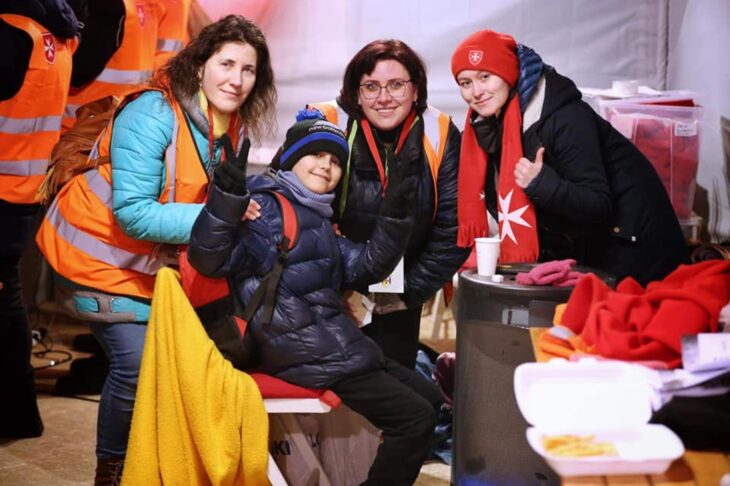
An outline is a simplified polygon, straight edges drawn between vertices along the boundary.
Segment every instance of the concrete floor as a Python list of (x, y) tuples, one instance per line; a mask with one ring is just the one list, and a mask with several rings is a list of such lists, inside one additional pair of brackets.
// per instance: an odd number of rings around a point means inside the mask
[[(56, 378), (68, 372), (69, 362), (37, 372), (37, 387), (39, 391), (39, 405), (45, 426), (44, 434), (41, 438), (10, 441), (0, 439), (0, 485), (9, 486), (45, 485), (64, 486), (92, 485), (95, 466), (95, 426), (99, 395), (70, 397), (54, 396), (52, 392)], [(34, 326), (46, 327), (54, 348), (71, 352), (74, 358), (88, 356), (71, 350), (71, 341), (76, 334), (88, 332), (83, 324), (58, 316), (51, 320), (52, 314), (45, 313), (33, 316)], [(450, 481), (450, 466), (439, 462), (425, 464), (415, 484), (419, 486), (439, 486), (448, 485)], [(455, 333), (453, 320), (448, 321), (450, 339), (431, 340), (431, 316), (424, 316), (422, 323), (422, 339), (438, 351), (454, 350)], [(49, 362), (34, 357), (34, 366), (39, 367)]]

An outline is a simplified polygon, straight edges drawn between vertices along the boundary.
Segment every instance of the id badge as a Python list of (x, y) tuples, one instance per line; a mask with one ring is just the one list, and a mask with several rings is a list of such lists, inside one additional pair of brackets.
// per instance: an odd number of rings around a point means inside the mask
[(401, 258), (394, 270), (388, 277), (381, 282), (372, 284), (368, 287), (368, 292), (381, 293), (404, 293), (404, 259)]

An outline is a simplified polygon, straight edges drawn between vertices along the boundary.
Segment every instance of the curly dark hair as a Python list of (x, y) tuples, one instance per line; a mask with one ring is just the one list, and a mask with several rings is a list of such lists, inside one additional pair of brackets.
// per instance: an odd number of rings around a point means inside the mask
[(275, 126), (275, 109), (277, 95), (268, 47), (263, 33), (255, 23), (239, 15), (229, 15), (205, 27), (196, 38), (192, 39), (188, 45), (166, 63), (155, 75), (151, 84), (164, 89), (168, 85), (177, 96), (192, 97), (199, 91), (201, 81), (199, 73), (202, 66), (225, 44), (231, 42), (240, 42), (253, 46), (257, 55), (256, 80), (253, 89), (238, 111), (239, 117), (257, 138), (273, 133)]
[(383, 60), (394, 60), (403, 65), (408, 72), (411, 79), (412, 85), (416, 87), (418, 96), (415, 105), (416, 113), (420, 115), (427, 107), (427, 85), (426, 70), (424, 62), (420, 56), (401, 40), (391, 39), (383, 39), (369, 42), (352, 58), (346, 68), (343, 79), (343, 83), (338, 100), (343, 109), (351, 115), (363, 119), (364, 114), (358, 102), (359, 85), (363, 76), (372, 73), (377, 63)]

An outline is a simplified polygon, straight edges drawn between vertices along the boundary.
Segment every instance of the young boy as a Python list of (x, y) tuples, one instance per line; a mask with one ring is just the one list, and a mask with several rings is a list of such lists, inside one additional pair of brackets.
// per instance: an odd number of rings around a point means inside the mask
[[(189, 261), (202, 274), (214, 277), (227, 276), (243, 307), (251, 300), (263, 277), (268, 274), (277, 258), (277, 246), (282, 238), (282, 213), (270, 191), (278, 191), (292, 202), (299, 225), (299, 243), (290, 251), (280, 278), (271, 323), (261, 323), (263, 313), (260, 308), (247, 323), (259, 350), (262, 371), (301, 386), (332, 389), (348, 407), (362, 415), (382, 431), (384, 436), (365, 484), (380, 485), (405, 485), (414, 483), (427, 452), (441, 398), (437, 388), (413, 372), (384, 357), (378, 345), (365, 336), (348, 316), (340, 293), (343, 288), (362, 288), (387, 276), (401, 258), (412, 224), (407, 212), (416, 181), (409, 167), (397, 159), (389, 171), (390, 182), (372, 239), (365, 245), (355, 243), (335, 234), (330, 222), (334, 192), (342, 174), (342, 164), (348, 158), (348, 145), (344, 133), (315, 110), (300, 113), (299, 121), (290, 128), (266, 175), (245, 177), (247, 146), (236, 159), (231, 148), (226, 162), (217, 169), (207, 203), (193, 227), (189, 252)], [(260, 205), (260, 217), (251, 221), (242, 219), (251, 198)]]

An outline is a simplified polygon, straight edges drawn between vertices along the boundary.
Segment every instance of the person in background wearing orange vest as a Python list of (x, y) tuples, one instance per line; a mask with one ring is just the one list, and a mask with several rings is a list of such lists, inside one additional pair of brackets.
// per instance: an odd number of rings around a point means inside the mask
[[(371, 236), (387, 186), (387, 175), (397, 161), (416, 165), (419, 172), (418, 193), (412, 208), (415, 224), (406, 248), (402, 273), (392, 278), (404, 280), (404, 293), (374, 293), (375, 307), (371, 323), (362, 327), (363, 332), (381, 346), (385, 355), (410, 369), (414, 369), (419, 340), (421, 310), (423, 303), (448, 282), (469, 254), (456, 246), (457, 215), (456, 210), (456, 192), (460, 145), (460, 133), (447, 115), (427, 105), (427, 81), (424, 62), (408, 45), (398, 40), (376, 40), (364, 46), (348, 63), (337, 103), (314, 104), (347, 133), (351, 148), (350, 157), (343, 165), (343, 177), (336, 194), (334, 220), (342, 234), (357, 242), (366, 242)], [(414, 129), (422, 134), (416, 137), (405, 137)]]
[(35, 241), (55, 273), (56, 299), (72, 315), (87, 322), (109, 358), (110, 368), (101, 396), (97, 429), (97, 459), (96, 484), (109, 484), (120, 477), (124, 462), (154, 282), (158, 269), (170, 262), (176, 263), (177, 246), (188, 242), (193, 223), (204, 205), (213, 172), (222, 159), (221, 137), (227, 133), (239, 151), (247, 131), (258, 138), (272, 128), (276, 95), (267, 42), (257, 25), (241, 16), (230, 15), (207, 27), (155, 75), (150, 88), (130, 94), (122, 102), (111, 124), (99, 138), (93, 155), (102, 161), (98, 168), (76, 176), (64, 186), (48, 210)]
[(0, 234), (0, 382), (3, 388), (3, 397), (0, 401), (0, 438), (39, 437), (44, 429), (37, 405), (30, 357), (31, 349), (31, 333), (23, 296), (20, 272), (20, 260), (31, 239), (40, 206), (35, 203), (35, 194), (45, 175), (48, 157), (60, 134), (61, 119), (70, 81), (72, 56), (77, 44), (79, 22), (73, 10), (64, 0), (26, 0), (22, 2), (0, 0), (0, 42), (5, 48), (0, 50), (0, 177), (0, 216), (4, 229)]
[(75, 112), (82, 105), (112, 95), (120, 97), (140, 87), (151, 78), (155, 66), (158, 38), (158, 30), (165, 13), (165, 6), (158, 0), (107, 0), (98, 2), (88, 2), (88, 19), (84, 27), (79, 47), (73, 58), (74, 63), (69, 96), (62, 123), (62, 130), (65, 131), (75, 124)]
[(191, 0), (160, 0), (165, 9), (165, 13), (159, 25), (158, 34), (154, 64), (154, 68), (157, 69), (164, 65), (167, 61), (183, 48), (188, 43), (188, 22)]

